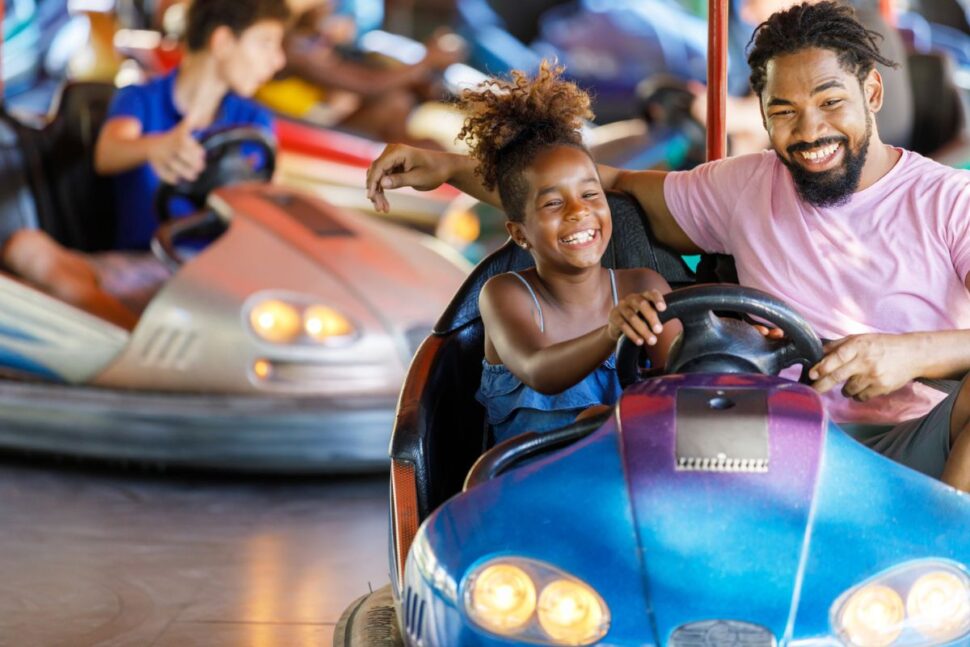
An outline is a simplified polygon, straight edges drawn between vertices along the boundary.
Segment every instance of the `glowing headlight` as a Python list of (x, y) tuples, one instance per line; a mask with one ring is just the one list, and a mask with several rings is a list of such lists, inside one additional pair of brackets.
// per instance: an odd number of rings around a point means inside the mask
[(905, 614), (902, 598), (893, 589), (878, 585), (867, 585), (851, 595), (841, 616), (841, 622), (844, 630), (853, 644), (862, 647), (884, 647), (890, 645), (900, 635)]
[(952, 643), (970, 634), (970, 577), (961, 565), (946, 560), (929, 559), (910, 562), (886, 571), (851, 589), (841, 596), (832, 607), (832, 626), (847, 643), (856, 647), (927, 647)]
[(329, 307), (317, 305), (306, 309), (303, 316), (303, 325), (306, 335), (318, 342), (324, 342), (348, 337), (354, 333), (354, 327), (341, 313)]
[(536, 593), (534, 584), (528, 574), (516, 566), (509, 564), (496, 564), (486, 568), (477, 575), (470, 587), (470, 603), (469, 610), (477, 622), (496, 633), (505, 634), (519, 629), (530, 620), (535, 609)]
[(540, 595), (538, 606), (538, 619), (543, 630), (553, 638), (565, 644), (576, 645), (587, 644), (603, 635), (603, 609), (597, 595), (589, 587), (582, 583), (568, 580), (557, 580), (545, 586)]
[(586, 584), (550, 565), (530, 559), (510, 557), (496, 559), (479, 566), (467, 577), (464, 586), (464, 599), (466, 612), (474, 622), (484, 629), (500, 636), (533, 643), (551, 645), (589, 645), (603, 638), (609, 630), (610, 622), (609, 610), (597, 592)]
[(285, 302), (273, 299), (261, 302), (251, 309), (249, 316), (250, 325), (257, 335), (267, 341), (275, 343), (287, 343), (292, 341), (300, 335), (303, 327), (301, 315), (296, 308)]
[(955, 573), (943, 571), (934, 571), (922, 576), (914, 583), (907, 597), (906, 607), (911, 623), (921, 633), (929, 637), (947, 641), (960, 634), (965, 632), (970, 624), (970, 592), (966, 576), (962, 577)]

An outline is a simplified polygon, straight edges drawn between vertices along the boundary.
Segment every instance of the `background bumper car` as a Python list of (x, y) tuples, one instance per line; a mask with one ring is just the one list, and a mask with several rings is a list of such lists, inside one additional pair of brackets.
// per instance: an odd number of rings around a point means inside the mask
[[(336, 208), (308, 194), (261, 182), (216, 188), (199, 214), (164, 224), (153, 244), (175, 270), (148, 303), (136, 327), (130, 333), (5, 277), (0, 282), (3, 304), (0, 356), (6, 377), (0, 381), (0, 446), (142, 462), (244, 470), (299, 471), (352, 471), (384, 465), (396, 398), (411, 355), (466, 273), (464, 262), (435, 239)], [(55, 118), (40, 131), (3, 118), (4, 217), (26, 227), (40, 226), (68, 246), (91, 252), (107, 249), (114, 233), (109, 182), (92, 174), (91, 150), (111, 90), (99, 83), (67, 86)], [(228, 145), (229, 154), (209, 158), (206, 183), (232, 174), (244, 146)], [(179, 241), (202, 236), (213, 240), (185, 264)], [(235, 139), (235, 144), (254, 143), (252, 134)]]

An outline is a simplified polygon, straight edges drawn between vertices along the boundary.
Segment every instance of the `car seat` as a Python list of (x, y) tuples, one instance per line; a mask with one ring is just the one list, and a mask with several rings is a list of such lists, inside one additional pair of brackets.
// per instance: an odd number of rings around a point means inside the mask
[(914, 101), (914, 123), (910, 149), (925, 155), (931, 155), (950, 143), (960, 138), (967, 124), (967, 108), (953, 77), (953, 63), (948, 57), (935, 53), (912, 53), (908, 57)]
[[(84, 251), (98, 251), (112, 248), (115, 235), (115, 210), (110, 179), (99, 176), (94, 172), (93, 155), (96, 138), (105, 119), (114, 88), (111, 84), (91, 82), (67, 83), (56, 102), (51, 119), (41, 127), (37, 128), (22, 123), (5, 112), (0, 112), (0, 119), (4, 132), (15, 137), (20, 149), (20, 158), (4, 149), (0, 172), (23, 187), (26, 181), (34, 205), (32, 218), (8, 210), (8, 202), (4, 201), (0, 217), (22, 217), (24, 225), (40, 227), (65, 246)], [(5, 185), (4, 192), (13, 191), (12, 186)], [(18, 172), (15, 167), (22, 164)]]
[[(534, 266), (531, 256), (509, 241), (479, 264), (465, 281), (413, 359), (400, 397), (391, 445), (393, 510), (392, 532), (405, 539), (408, 545), (421, 520), (453, 494), (459, 492), (470, 467), (490, 442), (483, 409), (474, 398), (481, 376), (481, 363), (484, 356), (483, 327), (478, 307), (478, 297), (481, 287), (491, 276)], [(660, 245), (648, 230), (644, 214), (636, 201), (626, 194), (608, 193), (608, 199), (613, 218), (613, 233), (609, 247), (602, 260), (604, 266), (615, 268), (648, 267), (659, 271), (674, 288), (693, 283), (693, 274), (679, 255)], [(406, 555), (406, 546), (399, 554)]]

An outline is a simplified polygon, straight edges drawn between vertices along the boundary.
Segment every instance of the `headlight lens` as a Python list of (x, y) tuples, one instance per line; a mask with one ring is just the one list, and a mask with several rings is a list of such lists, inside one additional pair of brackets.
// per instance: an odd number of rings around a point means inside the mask
[(602, 626), (603, 611), (595, 593), (583, 583), (567, 580), (556, 580), (545, 586), (540, 596), (538, 606), (538, 617), (541, 627), (553, 638), (565, 644), (582, 645), (599, 637)]
[(254, 295), (249, 301), (247, 320), (251, 329), (257, 337), (264, 341), (279, 344), (341, 344), (355, 339), (357, 331), (353, 323), (339, 311), (331, 307), (310, 301), (309, 297), (297, 294), (271, 292)]
[(853, 644), (868, 647), (886, 647), (898, 638), (902, 630), (902, 624), (905, 614), (902, 598), (893, 589), (878, 585), (869, 585), (853, 593), (845, 607), (841, 617), (843, 628)]
[(510, 564), (497, 564), (488, 567), (479, 573), (471, 586), (471, 604), (469, 610), (480, 624), (498, 633), (505, 633), (519, 629), (529, 621), (535, 609), (536, 601), (536, 593), (534, 584), (529, 575), (519, 568)]
[(311, 338), (319, 342), (325, 342), (353, 335), (354, 329), (350, 322), (339, 312), (326, 306), (317, 305), (307, 308), (304, 313), (303, 322), (305, 333)]
[(906, 608), (912, 623), (917, 630), (928, 637), (945, 638), (966, 629), (970, 621), (970, 595), (965, 577), (961, 578), (954, 573), (942, 571), (934, 571), (919, 578), (912, 587), (907, 598)]
[(500, 636), (533, 643), (552, 645), (589, 645), (603, 638), (609, 630), (610, 617), (608, 608), (596, 591), (588, 585), (548, 564), (524, 558), (510, 557), (492, 560), (472, 570), (463, 584), (465, 609), (472, 621), (487, 631)]
[(288, 343), (296, 339), (302, 331), (302, 317), (295, 307), (283, 301), (274, 299), (260, 302), (250, 310), (249, 320), (253, 330), (262, 338), (273, 343)]
[(970, 634), (970, 577), (960, 564), (945, 560), (915, 560), (884, 572), (841, 595), (832, 608), (833, 629), (849, 644), (858, 647), (927, 647), (952, 643)]

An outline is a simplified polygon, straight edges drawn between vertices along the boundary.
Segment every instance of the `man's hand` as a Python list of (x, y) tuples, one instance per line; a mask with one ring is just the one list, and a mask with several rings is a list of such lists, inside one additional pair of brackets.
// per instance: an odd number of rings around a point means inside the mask
[(445, 153), (417, 148), (401, 144), (392, 144), (387, 146), (381, 154), (368, 168), (366, 180), (367, 196), (372, 202), (376, 211), (387, 213), (389, 209), (389, 203), (383, 190), (409, 186), (421, 191), (433, 190), (450, 179), (449, 156)]
[(181, 181), (194, 181), (205, 167), (205, 153), (203, 148), (192, 136), (190, 119), (186, 118), (171, 130), (157, 138), (149, 150), (148, 157), (148, 162), (162, 181), (171, 184), (176, 184)]
[(825, 357), (809, 371), (809, 377), (815, 382), (813, 386), (818, 392), (823, 393), (844, 382), (842, 394), (859, 401), (865, 401), (897, 390), (921, 375), (918, 358), (920, 351), (917, 340), (914, 336), (905, 334), (860, 334), (830, 342), (824, 346)]

